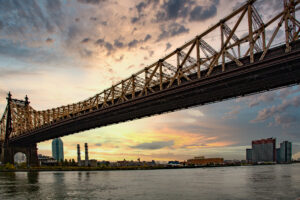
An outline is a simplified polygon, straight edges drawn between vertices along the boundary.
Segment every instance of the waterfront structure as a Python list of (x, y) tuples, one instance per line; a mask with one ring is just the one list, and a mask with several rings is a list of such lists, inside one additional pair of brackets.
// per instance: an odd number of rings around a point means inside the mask
[(252, 149), (246, 149), (246, 161), (249, 163), (253, 162), (252, 161)]
[(80, 146), (81, 145), (77, 144), (77, 160), (78, 166), (81, 166), (81, 157)]
[(203, 156), (199, 157), (195, 157), (192, 159), (188, 159), (187, 161), (187, 165), (199, 166), (206, 165), (217, 165), (224, 164), (224, 159), (222, 158), (206, 158)]
[[(156, 162), (153, 160), (149, 162), (145, 161), (140, 161), (140, 159), (136, 160), (138, 161), (132, 161), (134, 160), (129, 161), (125, 159), (124, 160), (110, 163), (108, 162), (109, 165), (114, 167), (118, 167), (135, 166), (156, 166)], [(104, 160), (104, 164), (107, 164), (106, 160), (105, 162)]]
[(85, 143), (85, 165), (86, 167), (89, 166), (89, 162), (88, 151), (88, 145), (89, 144)]
[(287, 141), (282, 141), (284, 142), (280, 143), (280, 163), (291, 163), (292, 161), (292, 143)]
[(224, 165), (241, 165), (241, 163), (248, 163), (244, 160), (224, 160)]
[(256, 163), (259, 162), (276, 162), (276, 139), (274, 138), (266, 138), (268, 139), (264, 139), (252, 141), (252, 162)]
[(63, 162), (64, 160), (63, 142), (62, 141), (60, 138), (55, 138), (52, 142), (52, 157), (59, 162)]
[(98, 161), (94, 159), (90, 159), (92, 160), (89, 160), (89, 166), (92, 167), (97, 167), (97, 163)]
[(180, 162), (175, 160), (176, 161), (170, 161), (168, 162), (168, 166), (181, 166)]
[(57, 160), (52, 157), (43, 155), (42, 154), (38, 154), (38, 159), (40, 167), (41, 166), (45, 165), (46, 166), (52, 166), (57, 164)]

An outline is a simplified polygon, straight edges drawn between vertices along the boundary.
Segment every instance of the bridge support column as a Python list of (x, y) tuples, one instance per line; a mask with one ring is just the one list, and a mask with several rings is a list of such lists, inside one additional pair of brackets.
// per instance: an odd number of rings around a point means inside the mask
[(25, 154), (27, 159), (26, 161), (28, 166), (37, 166), (39, 165), (37, 151), (37, 146), (38, 145), (34, 144), (28, 146), (10, 145), (4, 145), (6, 144), (2, 145), (1, 154), (1, 162), (5, 164), (5, 163), (9, 163), (14, 164), (14, 157), (16, 153), (20, 152)]

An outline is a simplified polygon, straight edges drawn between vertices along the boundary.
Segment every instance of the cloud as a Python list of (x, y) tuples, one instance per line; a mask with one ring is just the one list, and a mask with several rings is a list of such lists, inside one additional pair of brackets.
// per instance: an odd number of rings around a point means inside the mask
[(124, 59), (124, 55), (121, 55), (118, 59), (114, 59), (117, 61), (115, 62), (120, 62)]
[(143, 1), (136, 5), (136, 8), (139, 14), (143, 12), (142, 11), (151, 5), (154, 7), (158, 4), (159, 4), (159, 0), (145, 0), (147, 1)]
[(76, 38), (80, 33), (81, 31), (76, 25), (72, 25), (68, 27), (66, 42), (67, 45), (70, 45)]
[(253, 107), (258, 105), (262, 102), (270, 102), (274, 101), (277, 95), (276, 92), (270, 92), (262, 94), (257, 97), (257, 96), (252, 97), (248, 98), (250, 99), (250, 101), (248, 105), (249, 107)]
[(83, 43), (87, 43), (91, 41), (91, 39), (89, 38), (85, 38), (80, 42)]
[(54, 39), (48, 38), (46, 39), (46, 43), (51, 44), (55, 41), (52, 40)]
[(81, 49), (79, 52), (80, 56), (84, 58), (88, 58), (92, 56), (93, 55), (93, 51), (86, 49)]
[(297, 117), (292, 115), (287, 114), (283, 115), (278, 115), (280, 114), (276, 115), (275, 114), (274, 120), (275, 118), (275, 122), (277, 125), (281, 125), (283, 128), (287, 128), (290, 127), (291, 124), (297, 121)]
[[(26, 64), (32, 64), (47, 65), (51, 64), (60, 65), (64, 62), (65, 62), (67, 58), (61, 54), (55, 52), (48, 48), (48, 46), (36, 48), (31, 46), (27, 46), (27, 45), (20, 41), (15, 42), (11, 40), (0, 39), (0, 57), (2, 57), (6, 59), (8, 58), (12, 58), (17, 61), (20, 61)], [(26, 68), (30, 68), (31, 71), (31, 67), (27, 66)], [(43, 40), (43, 43), (45, 43), (45, 40)], [(3, 72), (1, 71), (0, 75)], [(8, 68), (9, 70), (12, 68)]]
[(3, 23), (3, 29), (2, 31), (11, 36), (23, 37), (38, 33), (42, 33), (45, 31), (49, 33), (53, 33), (57, 27), (61, 30), (64, 19), (64, 15), (61, 9), (61, 4), (59, 0), (53, 0), (49, 1), (41, 2), (34, 0), (29, 0), (27, 1), (1, 1), (0, 12), (0, 17)]
[(28, 68), (24, 69), (26, 68), (18, 69), (7, 69), (3, 68), (5, 69), (1, 69), (0, 77), (2, 78), (7, 77), (23, 76), (34, 75), (38, 75), (41, 74), (32, 68), (30, 69)]
[(190, 30), (183, 25), (179, 24), (175, 22), (173, 23), (166, 25), (168, 26), (162, 25), (160, 26), (160, 30), (161, 32), (159, 36), (158, 37), (157, 41), (160, 41), (166, 38), (168, 38), (176, 36), (184, 33), (188, 33), (189, 31)]
[(261, 12), (267, 12), (269, 14), (276, 12), (279, 10), (283, 10), (283, 3), (278, 3), (278, 1), (276, 0), (268, 0), (268, 3), (267, 3), (264, 1), (256, 1), (254, 5), (260, 13)]
[(204, 8), (201, 6), (197, 6), (191, 11), (190, 16), (190, 21), (203, 21), (215, 16), (217, 12), (217, 4), (212, 4), (212, 5), (206, 8)]
[(166, 42), (166, 47), (165, 51), (166, 51), (170, 48), (171, 48), (172, 45), (168, 42), (167, 44)]
[(107, 42), (106, 42), (104, 46), (105, 46), (105, 47), (109, 52), (113, 50), (113, 45), (111, 43)]
[(142, 1), (135, 6), (136, 9), (138, 13), (138, 16), (132, 17), (131, 19), (131, 23), (134, 24), (138, 22), (144, 17), (148, 14), (144, 14), (146, 8), (147, 9), (151, 7), (154, 9), (159, 4), (159, 0), (145, 0), (147, 1)]
[(139, 41), (135, 39), (133, 40), (128, 43), (128, 47), (131, 48), (136, 47), (139, 42)]
[(56, 10), (60, 10), (61, 8), (61, 4), (60, 0), (50, 0), (52, 1), (48, 1), (47, 0), (46, 5), (47, 10), (51, 11), (51, 12)]
[(51, 0), (53, 1), (48, 1), (46, 2), (46, 6), (47, 12), (50, 17), (51, 21), (49, 22), (55, 25), (52, 26), (56, 26), (61, 32), (63, 29), (65, 17), (63, 10), (62, 12), (61, 4), (60, 0)]
[(290, 95), (295, 94), (299, 92), (300, 92), (300, 86), (296, 87), (298, 88), (290, 87), (279, 90), (279, 97), (283, 99)]
[(126, 68), (129, 69), (134, 68), (136, 66), (133, 64), (131, 65), (130, 65)]
[(19, 42), (13, 42), (9, 40), (0, 39), (0, 55), (2, 55), (17, 58), (25, 58), (32, 57), (34, 56), (34, 52), (29, 48), (27, 47), (23, 44)]
[(108, 25), (107, 21), (104, 21), (100, 22), (101, 25), (106, 26)]
[(152, 150), (161, 149), (166, 147), (170, 147), (174, 145), (174, 141), (159, 141), (159, 142), (143, 143), (135, 146), (131, 146), (131, 148), (141, 149), (145, 149)]
[(100, 39), (102, 38), (99, 39), (94, 43), (98, 45), (103, 45), (105, 43), (104, 39)]
[(157, 13), (156, 17), (157, 21), (170, 20), (176, 19), (180, 17), (186, 17), (188, 14), (189, 10), (189, 6), (191, 2), (187, 1), (177, 0), (167, 0), (166, 2), (165, 0), (161, 7), (161, 10)]
[(139, 18), (138, 17), (134, 17), (131, 19), (131, 23), (133, 23), (133, 24), (139, 21)]
[(92, 4), (96, 5), (106, 1), (107, 0), (77, 0), (78, 2), (88, 4)]
[(211, 0), (204, 5), (198, 5), (197, 2), (193, 1), (171, 0), (167, 0), (162, 4), (161, 9), (157, 12), (156, 17), (156, 21), (158, 22), (162, 21), (175, 20), (180, 18), (183, 19), (189, 19), (189, 21), (203, 21), (215, 16), (217, 12), (217, 7), (219, 4), (219, 0)]
[(93, 21), (97, 21), (97, 17), (90, 17), (90, 20)]
[(241, 109), (241, 107), (239, 106), (235, 106), (237, 107), (233, 107), (235, 108), (229, 112), (225, 113), (225, 116), (224, 114), (223, 119), (235, 119), (237, 114), (239, 114)]
[(152, 57), (154, 53), (154, 51), (153, 50), (149, 50), (148, 53), (149, 53), (149, 57)]
[(97, 45), (101, 47), (104, 47), (107, 51), (107, 55), (110, 55), (111, 53), (114, 49), (113, 45), (109, 42), (107, 42), (103, 39), (99, 38), (101, 39), (99, 39), (94, 43)]
[(8, 96), (7, 95), (8, 92), (3, 89), (0, 88), (0, 99), (4, 99)]
[(114, 39), (114, 45), (115, 47), (120, 48), (124, 47), (124, 43), (116, 39), (115, 41)]
[(153, 37), (149, 34), (147, 34), (144, 39), (144, 42), (147, 42), (148, 40), (152, 38)]
[(252, 123), (265, 121), (266, 120), (271, 117), (275, 115), (276, 114), (281, 113), (285, 111), (290, 107), (299, 107), (300, 105), (300, 96), (297, 96), (293, 98), (288, 100), (284, 100), (281, 104), (277, 106), (273, 106), (270, 108), (266, 108), (258, 112), (258, 113), (255, 119), (251, 120)]
[(188, 109), (186, 112), (186, 114), (190, 115), (188, 116), (196, 117), (196, 118), (205, 116), (205, 114), (201, 111), (197, 109)]
[(263, 103), (269, 103), (277, 101), (275, 100), (285, 99), (290, 96), (293, 95), (294, 95), (300, 92), (300, 86), (294, 86), (292, 87), (288, 87), (281, 89), (273, 91), (266, 92), (264, 93), (236, 99), (237, 104), (238, 103), (244, 101), (247, 103), (250, 108), (261, 105)]

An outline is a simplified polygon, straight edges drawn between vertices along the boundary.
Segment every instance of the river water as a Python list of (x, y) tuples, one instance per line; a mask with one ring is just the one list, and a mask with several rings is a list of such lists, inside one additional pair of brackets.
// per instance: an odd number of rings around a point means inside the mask
[(293, 164), (291, 165), (253, 166), (237, 167), (201, 168), (189, 169), (147, 170), (119, 171), (90, 171), (80, 172), (76, 171), (70, 172), (38, 172), (34, 173), (20, 172), (12, 173), (0, 172), (0, 200), (13, 199), (76, 199), (131, 200), (172, 200), (225, 199), (279, 199), (296, 200), (300, 199), (300, 164)]

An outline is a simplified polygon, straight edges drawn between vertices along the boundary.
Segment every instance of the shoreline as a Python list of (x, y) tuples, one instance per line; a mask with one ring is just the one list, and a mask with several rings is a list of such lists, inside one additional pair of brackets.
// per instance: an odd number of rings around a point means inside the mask
[(134, 170), (153, 170), (182, 169), (204, 168), (209, 168), (230, 167), (241, 167), (254, 166), (275, 165), (283, 165), (296, 164), (299, 162), (294, 162), (296, 163), (282, 164), (260, 164), (254, 165), (250, 164), (248, 165), (226, 165), (206, 166), (154, 166), (136, 166), (116, 167), (69, 167), (65, 166), (59, 167), (61, 166), (51, 167), (33, 167), (25, 169), (0, 169), (0, 172), (40, 172), (61, 171), (122, 171), (127, 170), (125, 171)]

